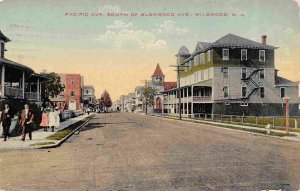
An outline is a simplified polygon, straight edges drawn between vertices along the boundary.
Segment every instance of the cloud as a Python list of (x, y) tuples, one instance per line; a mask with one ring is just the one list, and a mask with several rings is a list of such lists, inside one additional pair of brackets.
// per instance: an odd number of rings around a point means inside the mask
[(178, 26), (176, 26), (176, 22), (172, 20), (167, 20), (160, 24), (158, 23), (154, 24), (157, 26), (157, 29), (154, 29), (154, 32), (160, 35), (165, 36), (182, 36), (192, 32), (190, 30), (186, 28), (182, 28)]
[(0, 0), (0, 3), (4, 1), (5, 0)]
[(106, 4), (102, 6), (99, 8), (100, 13), (101, 12), (121, 12), (121, 8), (117, 5)]
[(298, 5), (300, 8), (300, 0), (294, 0)]
[(131, 23), (126, 24), (126, 23), (120, 20), (116, 20), (113, 25), (110, 25), (106, 26), (106, 30), (107, 29), (114, 31), (119, 31), (123, 29), (129, 29), (133, 27), (133, 24)]
[(102, 47), (110, 48), (125, 49), (165, 49), (167, 46), (165, 41), (156, 37), (155, 34), (150, 31), (134, 28), (133, 24), (131, 23), (126, 23), (122, 21), (118, 20), (116, 20), (113, 25), (109, 25), (105, 28), (108, 29), (103, 33), (99, 35), (96, 41), (100, 43)]

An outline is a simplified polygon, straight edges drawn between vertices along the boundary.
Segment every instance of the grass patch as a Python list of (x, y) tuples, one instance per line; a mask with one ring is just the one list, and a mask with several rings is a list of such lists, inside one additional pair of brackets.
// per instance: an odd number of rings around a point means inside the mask
[(62, 130), (61, 130), (54, 134), (48, 137), (47, 136), (47, 140), (61, 140), (67, 136), (78, 127), (87, 121), (88, 121), (94, 117), (96, 115), (92, 114), (94, 115), (91, 115), (73, 124)]
[(49, 142), (51, 141), (47, 142), (40, 142), (33, 144), (29, 145), (32, 146), (42, 146), (46, 145), (55, 144), (55, 142)]
[[(221, 127), (231, 129), (244, 131), (256, 133), (267, 135), (266, 134), (267, 131), (263, 129), (254, 129), (248, 128), (250, 129), (238, 127), (227, 125), (218, 125), (202, 121), (192, 120), (188, 120), (183, 118), (182, 121), (192, 122), (197, 123), (208, 125), (219, 127)], [(284, 132), (272, 132), (272, 130), (270, 136), (284, 137), (287, 136), (295, 137), (297, 135), (290, 133), (288, 134)], [(176, 119), (174, 120), (179, 120), (178, 118), (170, 117), (165, 116), (165, 118)], [(298, 130), (300, 131), (299, 129), (295, 129)], [(244, 125), (246, 124), (241, 124)]]

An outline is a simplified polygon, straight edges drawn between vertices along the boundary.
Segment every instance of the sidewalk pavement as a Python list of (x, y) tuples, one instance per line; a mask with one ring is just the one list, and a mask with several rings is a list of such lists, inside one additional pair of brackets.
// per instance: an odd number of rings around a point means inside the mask
[[(226, 128), (221, 126), (235, 127), (243, 129), (253, 129), (262, 131), (263, 130), (267, 131), (266, 130), (265, 128), (261, 128), (257, 127), (243, 125), (237, 124), (233, 124), (224, 122), (220, 122), (205, 120), (189, 118), (183, 118), (182, 122), (183, 121), (187, 122), (202, 123), (215, 126), (219, 128)], [(277, 136), (273, 136), (265, 134), (258, 133), (240, 130), (227, 128), (226, 129), (243, 132), (264, 136), (281, 139), (288, 140), (296, 141), (300, 141), (300, 133), (298, 132), (290, 132), (290, 134), (293, 134), (297, 136), (287, 136), (281, 137)], [(160, 117), (170, 119), (174, 119), (178, 120), (179, 118), (175, 116), (171, 116), (156, 114), (152, 114), (152, 116)], [(271, 129), (272, 132), (285, 133), (286, 133), (286, 131), (275, 129)]]
[(47, 132), (43, 131), (43, 128), (40, 129), (36, 131), (32, 132), (32, 140), (29, 140), (29, 137), (27, 133), (25, 140), (26, 141), (23, 141), (21, 140), (21, 136), (16, 137), (12, 137), (6, 141), (4, 143), (3, 139), (0, 139), (0, 151), (3, 150), (25, 149), (30, 149), (32, 144), (44, 142), (53, 142), (55, 143), (59, 141), (53, 140), (47, 140), (46, 138), (51, 135), (55, 134), (57, 131), (62, 130), (71, 125), (87, 117), (89, 115), (85, 114), (74, 118), (71, 118), (67, 120), (60, 123), (60, 127), (59, 128), (55, 128), (53, 133), (48, 127), (48, 131)]

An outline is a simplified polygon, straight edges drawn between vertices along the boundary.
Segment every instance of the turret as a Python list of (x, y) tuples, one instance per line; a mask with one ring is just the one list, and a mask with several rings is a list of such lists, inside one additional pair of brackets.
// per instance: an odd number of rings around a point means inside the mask
[(178, 64), (182, 65), (184, 60), (190, 56), (189, 50), (184, 46), (182, 46), (179, 50), (177, 54), (176, 53), (177, 61), (177, 66)]
[(11, 40), (4, 35), (3, 34), (0, 30), (0, 58), (4, 58), (4, 52), (6, 51), (5, 48), (5, 43), (9, 42)]

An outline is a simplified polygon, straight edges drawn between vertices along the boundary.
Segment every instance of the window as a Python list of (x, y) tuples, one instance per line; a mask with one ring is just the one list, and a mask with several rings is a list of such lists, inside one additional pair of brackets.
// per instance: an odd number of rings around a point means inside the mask
[(265, 70), (263, 69), (259, 71), (259, 73), (260, 79), (264, 79), (265, 75)]
[(208, 68), (207, 71), (208, 75), (207, 73), (208, 79), (210, 79), (210, 68)]
[(73, 91), (71, 91), (70, 94), (70, 96), (75, 96), (75, 92)]
[(194, 75), (194, 82), (198, 81), (197, 80), (196, 77), (197, 79), (197, 73), (194, 73), (193, 77)]
[(74, 84), (74, 80), (71, 80), (71, 84), (73, 85)]
[(90, 93), (88, 92), (90, 91), (86, 90), (86, 94)]
[(265, 96), (265, 92), (264, 87), (260, 87), (260, 98), (264, 98)]
[(192, 67), (192, 60), (190, 60), (189, 63), (189, 69), (193, 68)]
[(241, 79), (246, 79), (247, 73), (247, 68), (242, 68), (241, 71)]
[(223, 60), (229, 60), (229, 49), (223, 49)]
[(211, 51), (209, 49), (207, 52), (207, 61), (210, 62), (211, 60)]
[(194, 64), (195, 66), (199, 64), (199, 54), (197, 54), (196, 56), (195, 54), (194, 60)]
[(248, 106), (248, 103), (247, 102), (243, 102), (242, 101), (241, 106), (245, 106), (243, 107)]
[(200, 54), (201, 62), (203, 64), (205, 64), (206, 60), (205, 59), (205, 54), (203, 53)]
[(265, 62), (265, 50), (259, 50), (259, 62)]
[(243, 60), (247, 60), (247, 49), (241, 49), (241, 58), (242, 62)]
[(285, 97), (285, 88), (280, 88), (280, 97), (283, 98)]
[(224, 98), (227, 98), (229, 95), (229, 87), (228, 86), (224, 86), (223, 89), (224, 94)]
[(243, 86), (242, 89), (242, 96), (244, 99), (247, 95), (247, 87)]
[(201, 81), (205, 80), (204, 79), (204, 71), (201, 71)]
[(228, 67), (224, 67), (223, 70), (223, 78), (228, 78), (229, 74), (228, 76)]
[(184, 66), (184, 70), (186, 73), (188, 66), (188, 64), (186, 63), (182, 66)]

